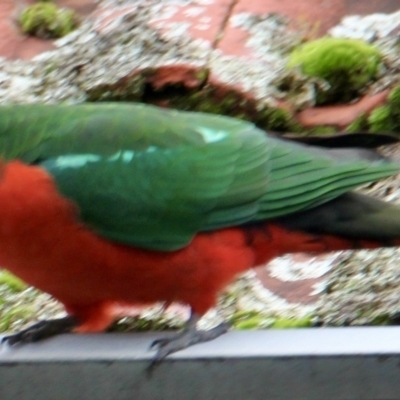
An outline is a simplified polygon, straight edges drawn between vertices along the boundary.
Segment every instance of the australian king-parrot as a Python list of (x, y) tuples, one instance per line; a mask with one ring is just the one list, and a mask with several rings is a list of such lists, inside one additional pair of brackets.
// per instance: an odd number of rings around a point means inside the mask
[(214, 338), (227, 330), (226, 323), (204, 332), (196, 328), (197, 320), (213, 306), (220, 291), (240, 273), (286, 253), (323, 251), (400, 245), (400, 207), (351, 191), (358, 186), (400, 172), (400, 166), (366, 149), (324, 149), (272, 137), (248, 122), (222, 116), (162, 109), (144, 104), (114, 103), (76, 105), (16, 105), (0, 107), (0, 265), (32, 285), (50, 294), (65, 306), (67, 317), (40, 322), (3, 340), (10, 345), (38, 340), (56, 333), (102, 331), (114, 321), (116, 305), (142, 305), (157, 302), (189, 304), (192, 313), (185, 330), (171, 340), (159, 340), (157, 360), (189, 345)]

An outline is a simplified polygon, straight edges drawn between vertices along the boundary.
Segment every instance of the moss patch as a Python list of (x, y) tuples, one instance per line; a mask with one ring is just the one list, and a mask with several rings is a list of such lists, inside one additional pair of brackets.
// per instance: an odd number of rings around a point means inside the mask
[(368, 131), (374, 133), (383, 132), (387, 132), (400, 133), (400, 87), (398, 87), (393, 89), (389, 95), (387, 104), (376, 108), (376, 109), (371, 112), (367, 119), (367, 125)]
[(292, 52), (287, 63), (287, 68), (299, 67), (304, 74), (314, 77), (323, 79), (329, 83), (329, 89), (323, 92), (318, 90), (317, 97), (317, 102), (320, 104), (326, 103), (347, 102), (357, 97), (364, 86), (376, 76), (381, 58), (379, 51), (374, 47), (360, 40), (336, 38), (331, 38), (327, 37), (303, 44)]
[(301, 318), (287, 318), (263, 315), (263, 314), (256, 311), (237, 311), (231, 318), (231, 322), (235, 329), (242, 330), (246, 330), (265, 329), (269, 328), (276, 329), (284, 329), (304, 327), (310, 327), (314, 325), (313, 320), (314, 318), (311, 314)]
[(379, 107), (372, 111), (368, 118), (369, 130), (372, 132), (388, 132), (393, 130), (396, 123), (392, 120), (391, 115), (391, 108), (389, 105), (385, 105)]
[(76, 28), (78, 24), (78, 18), (76, 14), (73, 10), (60, 8), (50, 2), (40, 2), (28, 7), (22, 12), (19, 18), (19, 23), (23, 32), (27, 34), (43, 38), (56, 38), (64, 36)]
[(145, 94), (141, 100), (146, 103), (154, 104), (158, 105), (162, 104), (175, 109), (210, 113), (229, 116), (254, 122), (258, 126), (263, 129), (268, 131), (287, 132), (297, 132), (301, 131), (301, 127), (295, 120), (290, 112), (279, 108), (265, 106), (261, 109), (254, 100), (245, 97), (239, 92), (222, 88), (217, 88), (207, 85), (199, 89), (191, 90), (176, 85), (165, 88), (161, 91), (154, 91), (148, 87)]
[(3, 285), (12, 292), (15, 293), (21, 292), (27, 288), (27, 284), (15, 276), (8, 272), (4, 270), (0, 271), (0, 286)]
[(375, 108), (369, 115), (363, 114), (357, 118), (349, 125), (344, 130), (351, 133), (358, 132), (383, 133), (400, 133), (400, 86), (392, 90), (389, 95), (387, 100), (387, 104)]
[(350, 124), (343, 131), (351, 133), (367, 131), (369, 129), (368, 120), (368, 116), (365, 114), (363, 114), (358, 117)]
[(308, 130), (304, 132), (305, 135), (310, 136), (318, 136), (331, 135), (337, 133), (338, 130), (335, 127), (326, 125), (327, 126), (317, 126)]

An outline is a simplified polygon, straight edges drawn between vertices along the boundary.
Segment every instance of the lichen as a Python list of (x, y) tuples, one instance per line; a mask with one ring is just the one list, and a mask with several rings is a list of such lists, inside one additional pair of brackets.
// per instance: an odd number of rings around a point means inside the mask
[(304, 74), (309, 76), (323, 79), (329, 83), (329, 88), (325, 91), (317, 90), (317, 103), (347, 102), (359, 95), (362, 88), (377, 75), (378, 69), (381, 59), (381, 55), (376, 48), (360, 40), (326, 37), (303, 44), (292, 52), (287, 63), (287, 68), (299, 67)]
[(19, 22), (24, 33), (43, 38), (56, 38), (64, 36), (76, 28), (78, 24), (78, 19), (76, 14), (73, 10), (60, 8), (50, 2), (39, 2), (28, 7), (22, 12), (19, 18)]

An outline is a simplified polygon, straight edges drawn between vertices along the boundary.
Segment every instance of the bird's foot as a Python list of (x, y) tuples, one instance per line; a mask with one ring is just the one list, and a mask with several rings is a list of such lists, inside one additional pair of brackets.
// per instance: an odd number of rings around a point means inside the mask
[(228, 323), (222, 323), (211, 329), (207, 330), (198, 330), (196, 327), (197, 320), (195, 321), (191, 318), (186, 329), (175, 336), (171, 338), (161, 338), (156, 340), (152, 343), (151, 348), (157, 348), (157, 352), (153, 359), (152, 364), (153, 366), (167, 357), (168, 355), (196, 344), (212, 340), (227, 332), (230, 326)]
[(39, 321), (39, 322), (21, 331), (14, 334), (3, 337), (1, 342), (2, 344), (6, 343), (11, 346), (18, 344), (22, 344), (34, 342), (53, 336), (58, 334), (65, 333), (72, 331), (78, 324), (76, 318), (72, 316), (67, 316), (60, 318), (56, 319)]

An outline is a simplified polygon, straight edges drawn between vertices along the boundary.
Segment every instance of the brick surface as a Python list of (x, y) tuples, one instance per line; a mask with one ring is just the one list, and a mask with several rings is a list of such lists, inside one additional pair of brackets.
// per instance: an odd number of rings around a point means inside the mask
[(291, 28), (300, 29), (317, 34), (322, 34), (330, 27), (339, 22), (344, 12), (344, 0), (305, 0), (301, 1), (283, 0), (271, 0), (267, 1), (255, 0), (238, 0), (232, 11), (230, 19), (225, 31), (222, 39), (219, 44), (219, 49), (228, 54), (248, 56), (249, 50), (246, 45), (248, 37), (248, 32), (239, 27), (235, 23), (235, 17), (242, 14), (265, 15), (275, 13), (284, 15), (289, 18)]
[(344, 128), (361, 115), (368, 113), (380, 105), (384, 104), (389, 93), (389, 90), (385, 90), (373, 95), (367, 95), (357, 102), (352, 104), (317, 107), (307, 109), (300, 112), (297, 116), (299, 121), (303, 126), (308, 127), (323, 125), (329, 125), (336, 126), (340, 128)]

